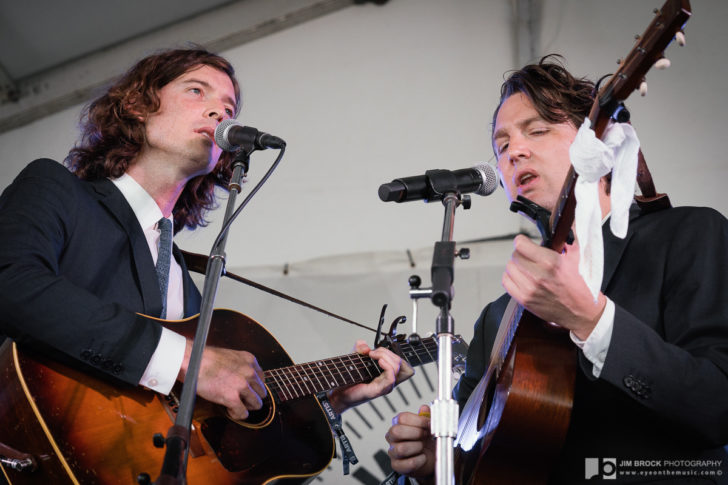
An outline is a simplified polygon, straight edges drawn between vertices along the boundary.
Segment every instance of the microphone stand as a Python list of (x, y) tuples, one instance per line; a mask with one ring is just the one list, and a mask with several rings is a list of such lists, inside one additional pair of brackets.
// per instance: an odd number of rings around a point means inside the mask
[[(451, 303), (453, 297), (454, 261), (456, 254), (453, 233), (455, 210), (461, 203), (466, 210), (470, 207), (470, 196), (463, 196), (462, 201), (456, 192), (446, 192), (442, 200), (445, 210), (441, 241), (435, 243), (431, 270), (432, 290), (431, 301), (441, 309), (436, 321), (438, 344), (438, 389), (437, 398), (433, 403), (431, 425), (431, 432), (436, 438), (435, 476), (437, 485), (454, 485), (454, 440), (457, 434), (459, 412), (457, 403), (452, 397), (452, 344), (454, 333), (454, 322), (450, 313)], [(468, 256), (464, 249), (458, 255), (464, 259)]]
[(212, 249), (207, 265), (202, 295), (201, 310), (180, 400), (179, 410), (174, 425), (169, 428), (166, 440), (166, 448), (160, 476), (154, 483), (158, 485), (186, 485), (186, 471), (190, 440), (190, 431), (196, 395), (198, 377), (203, 353), (209, 330), (217, 288), (225, 266), (225, 256), (224, 249), (228, 234), (227, 229), (233, 214), (236, 197), (241, 190), (241, 181), (248, 171), (250, 155), (255, 149), (252, 143), (243, 145), (236, 153), (232, 165), (233, 171), (229, 186), (230, 190), (223, 222), (224, 233), (218, 239)]

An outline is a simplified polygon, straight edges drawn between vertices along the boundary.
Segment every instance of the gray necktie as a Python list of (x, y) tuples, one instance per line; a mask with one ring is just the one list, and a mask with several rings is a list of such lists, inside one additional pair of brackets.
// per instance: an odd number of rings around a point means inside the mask
[(158, 255), (156, 266), (156, 270), (158, 278), (159, 286), (162, 298), (162, 310), (159, 318), (166, 318), (167, 308), (167, 295), (171, 257), (172, 235), (172, 224), (170, 220), (164, 217), (158, 221), (158, 227), (160, 231), (160, 237)]

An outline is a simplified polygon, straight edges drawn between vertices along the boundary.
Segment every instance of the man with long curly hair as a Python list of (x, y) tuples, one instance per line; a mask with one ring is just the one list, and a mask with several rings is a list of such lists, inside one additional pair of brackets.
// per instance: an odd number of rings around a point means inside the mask
[[(179, 49), (160, 52), (142, 59), (87, 108), (82, 123), (82, 138), (66, 159), (67, 168), (49, 159), (36, 160), (24, 169), (0, 199), (0, 321), (0, 330), (22, 347), (132, 385), (141, 385), (166, 395), (177, 380), (184, 381), (193, 342), (140, 314), (173, 320), (194, 315), (199, 312), (200, 298), (178, 249), (170, 242), (162, 248), (162, 226), (194, 229), (205, 224), (204, 214), (215, 205), (214, 187), (225, 187), (231, 175), (231, 154), (222, 152), (214, 141), (215, 128), (223, 120), (235, 117), (240, 107), (240, 89), (232, 67), (226, 59), (202, 49)], [(262, 371), (254, 355), (247, 352), (207, 346), (203, 356), (197, 391), (198, 395), (226, 407), (230, 418), (245, 419), (251, 410), (260, 409), (266, 393)], [(412, 371), (390, 352), (378, 348), (371, 353), (385, 372), (371, 384), (363, 384), (332, 394), (332, 402), (338, 411), (391, 389), (396, 379), (408, 378)], [(160, 281), (154, 267), (160, 254), (172, 252), (168, 281)], [(358, 350), (369, 353), (369, 348), (359, 343)]]

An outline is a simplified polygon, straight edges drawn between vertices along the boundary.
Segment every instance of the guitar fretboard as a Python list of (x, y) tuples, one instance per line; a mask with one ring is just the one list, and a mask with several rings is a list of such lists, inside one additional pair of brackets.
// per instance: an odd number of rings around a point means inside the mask
[[(367, 356), (355, 352), (347, 355), (264, 371), (265, 383), (280, 402), (312, 395), (353, 384), (368, 382), (380, 375), (382, 371), (374, 360)], [(401, 357), (413, 367), (425, 364), (437, 359), (437, 343), (434, 337), (421, 338), (421, 343), (417, 344), (402, 342), (398, 344)]]

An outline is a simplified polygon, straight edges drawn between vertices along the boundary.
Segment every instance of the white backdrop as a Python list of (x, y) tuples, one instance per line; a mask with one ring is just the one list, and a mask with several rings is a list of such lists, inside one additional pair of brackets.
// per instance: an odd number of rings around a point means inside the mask
[[(442, 207), (434, 204), (383, 204), (376, 195), (379, 184), (434, 168), (458, 169), (491, 158), (489, 125), (504, 72), (515, 67), (511, 2), (507, 0), (393, 0), (384, 6), (354, 6), (221, 53), (234, 63), (243, 89), (244, 103), (240, 121), (285, 138), (289, 148), (281, 166), (238, 221), (228, 241), (228, 268), (364, 323), (375, 323), (381, 304), (390, 303), (388, 322), (396, 315), (409, 313), (406, 278), (416, 270), (428, 286), (429, 250), (441, 234)], [(692, 0), (694, 14), (687, 27), (688, 47), (668, 49), (673, 68), (649, 74), (650, 92), (646, 99), (630, 98), (633, 120), (659, 190), (668, 192), (676, 205), (709, 205), (728, 215), (728, 203), (723, 186), (728, 175), (724, 158), (723, 131), (728, 104), (725, 93), (728, 2), (721, 0)], [(541, 53), (561, 52), (573, 73), (594, 78), (616, 70), (615, 61), (630, 49), (634, 35), (643, 31), (661, 1), (542, 0), (542, 20), (538, 36)], [(348, 353), (356, 338), (372, 339), (364, 331), (226, 282), (220, 290), (218, 305), (232, 307), (257, 319), (277, 336), (296, 362)], [(4, 187), (31, 159), (47, 156), (61, 160), (75, 140), (79, 105), (24, 127), (0, 135), (0, 187)], [(454, 312), (457, 331), (467, 336), (482, 305), (500, 293), (499, 276), (509, 251), (506, 243), (473, 245), (473, 260), (457, 263)], [(389, 404), (375, 403), (382, 418), (368, 405), (346, 415), (362, 464), (359, 483), (371, 483), (382, 474), (374, 455), (383, 448), (382, 431), (394, 409), (415, 408), (430, 392), (421, 372), (416, 381), (421, 399), (409, 383), (401, 387), (406, 399), (395, 392)], [(458, 211), (454, 234), (459, 241), (497, 236), (518, 232), (522, 220), (508, 212), (502, 190), (493, 196), (475, 199), (471, 211)], [(211, 214), (209, 229), (177, 235), (176, 242), (185, 249), (206, 254), (218, 228), (221, 210)], [(275, 156), (273, 151), (254, 154), (249, 180), (255, 183)], [(328, 484), (342, 482), (339, 465), (324, 475)], [(407, 248), (415, 253), (416, 269), (408, 268)], [(149, 46), (150, 52), (164, 46)], [(434, 377), (434, 367), (425, 369)]]
[[(439, 227), (431, 223), (433, 209), (421, 203), (396, 205), (379, 202), (377, 186), (398, 177), (419, 174), (430, 168), (462, 168), (491, 157), (488, 128), (504, 72), (514, 67), (511, 1), (505, 0), (394, 0), (384, 6), (353, 6), (222, 53), (234, 63), (245, 94), (241, 121), (287, 139), (289, 149), (279, 169), (238, 222), (230, 239), (229, 264), (237, 267), (287, 263), (338, 254), (419, 247), (439, 236)], [(722, 19), (728, 17), (728, 3), (718, 0), (693, 0), (694, 17), (687, 24), (687, 48), (670, 47), (667, 53), (674, 65), (668, 71), (649, 73), (650, 96), (629, 99), (635, 125), (659, 190), (668, 192), (676, 204), (709, 205), (728, 214), (728, 202), (721, 188), (726, 176), (722, 145), (722, 123), (728, 104), (723, 88), (728, 69), (723, 48), (728, 42)], [(573, 72), (594, 78), (614, 70), (616, 59), (624, 55), (652, 18), (651, 10), (662, 2), (543, 0), (540, 51), (564, 53)], [(61, 160), (75, 140), (79, 105), (0, 136), (0, 186), (6, 186), (28, 161), (44, 155)], [(473, 210), (457, 219), (456, 238), (473, 239), (515, 232), (521, 220), (505, 210), (503, 193), (474, 201)], [(219, 211), (211, 216), (211, 230), (178, 235), (178, 243), (197, 252), (207, 252), (216, 231)], [(273, 152), (254, 154), (250, 177), (251, 184), (261, 176), (274, 156)], [(163, 46), (149, 46), (150, 52)]]

